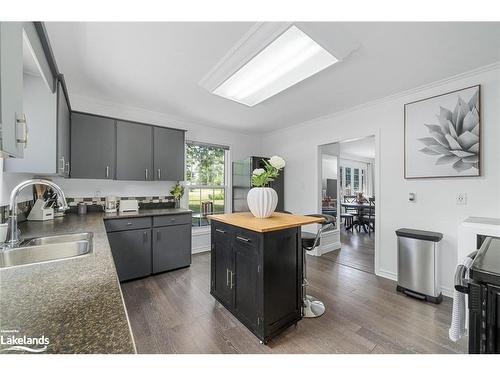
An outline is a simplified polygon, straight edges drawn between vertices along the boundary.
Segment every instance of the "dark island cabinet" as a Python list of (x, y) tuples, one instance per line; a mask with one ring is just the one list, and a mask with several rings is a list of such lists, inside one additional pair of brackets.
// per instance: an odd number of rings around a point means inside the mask
[(264, 343), (288, 327), (301, 320), (301, 285), (302, 259), (300, 250), (300, 227), (264, 233), (256, 232), (213, 220), (211, 226), (211, 294), (241, 322)]
[(115, 175), (116, 140), (115, 133), (115, 121), (109, 118), (73, 112), (71, 116), (71, 178), (94, 179), (114, 179)]
[(151, 274), (151, 230), (149, 229), (142, 229), (116, 232), (108, 233), (108, 239), (110, 244), (118, 275), (120, 281), (123, 281), (147, 276)]

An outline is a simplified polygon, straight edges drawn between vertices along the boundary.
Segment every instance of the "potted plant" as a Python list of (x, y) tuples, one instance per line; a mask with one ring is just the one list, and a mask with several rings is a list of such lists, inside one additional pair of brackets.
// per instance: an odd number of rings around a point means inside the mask
[(184, 194), (184, 186), (179, 183), (181, 182), (177, 182), (172, 188), (170, 191), (170, 194), (174, 197), (175, 201), (175, 208), (179, 208), (180, 206), (180, 201)]
[(285, 160), (278, 156), (273, 156), (268, 160), (264, 160), (264, 168), (256, 168), (252, 174), (252, 184), (253, 188), (248, 192), (247, 198), (247, 202), (250, 210), (253, 215), (258, 218), (265, 218), (270, 217), (275, 210), (278, 202), (278, 197), (276, 191), (268, 186), (268, 184), (278, 177), (280, 172), (285, 167)]

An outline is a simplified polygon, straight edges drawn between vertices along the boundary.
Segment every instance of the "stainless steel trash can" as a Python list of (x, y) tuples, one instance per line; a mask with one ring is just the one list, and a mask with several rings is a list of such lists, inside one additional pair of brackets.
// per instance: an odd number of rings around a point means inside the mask
[(440, 233), (404, 228), (396, 230), (398, 245), (398, 278), (397, 291), (401, 292), (409, 296), (435, 303), (441, 303), (442, 298), (438, 257), (438, 247), (443, 235)]

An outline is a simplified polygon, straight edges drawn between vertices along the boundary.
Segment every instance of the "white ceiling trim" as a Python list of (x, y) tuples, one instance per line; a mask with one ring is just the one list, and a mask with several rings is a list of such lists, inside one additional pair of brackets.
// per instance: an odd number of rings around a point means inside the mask
[(317, 117), (294, 125), (259, 134), (264, 135), (278, 134), (283, 131), (294, 129), (303, 128), (320, 121), (325, 121), (353, 112), (374, 106), (383, 104), (397, 99), (415, 94), (447, 84), (455, 81), (464, 79), (483, 73), (500, 69), (500, 61), (490, 64), (440, 80), (424, 85), (387, 96), (339, 111), (322, 116)]

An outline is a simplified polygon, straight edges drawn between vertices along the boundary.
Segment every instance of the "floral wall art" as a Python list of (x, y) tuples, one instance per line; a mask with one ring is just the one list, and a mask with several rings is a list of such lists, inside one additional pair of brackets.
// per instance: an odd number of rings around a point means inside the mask
[(405, 120), (405, 178), (451, 177), (472, 176), (480, 176), (480, 86), (478, 85), (406, 104), (404, 108)]

